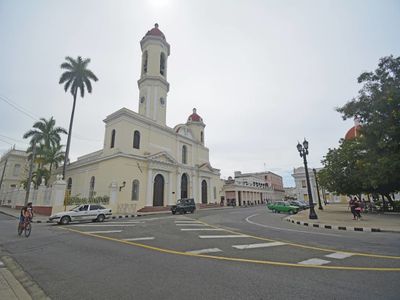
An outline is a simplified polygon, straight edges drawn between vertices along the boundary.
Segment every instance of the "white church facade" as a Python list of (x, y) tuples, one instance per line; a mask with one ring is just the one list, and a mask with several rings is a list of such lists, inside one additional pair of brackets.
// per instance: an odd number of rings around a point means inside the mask
[(167, 80), (168, 62), (168, 57), (170, 53), (170, 46), (156, 24), (154, 28), (147, 32), (141, 41), (142, 56), (141, 75), (138, 81), (139, 93), (139, 113), (126, 108), (121, 109), (107, 116), (104, 121), (105, 125), (104, 145), (102, 150), (82, 156), (67, 166), (65, 179), (67, 183), (67, 188), (72, 196), (85, 197), (102, 196), (107, 194), (111, 185), (117, 186), (117, 204), (134, 204), (136, 210), (142, 210), (167, 207), (176, 203), (177, 199), (184, 198), (194, 198), (197, 204), (213, 204), (219, 202), (220, 195), (223, 183), (220, 179), (220, 171), (212, 167), (209, 161), (209, 150), (205, 145), (205, 124), (194, 108), (186, 123), (177, 125), (173, 128), (166, 126), (167, 96), (170, 87)]

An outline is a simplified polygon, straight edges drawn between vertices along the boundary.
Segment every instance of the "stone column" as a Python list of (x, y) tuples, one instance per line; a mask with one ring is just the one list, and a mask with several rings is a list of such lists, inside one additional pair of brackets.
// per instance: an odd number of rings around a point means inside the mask
[(52, 210), (52, 214), (66, 210), (65, 209), (64, 202), (65, 194), (67, 183), (63, 180), (62, 179), (62, 175), (57, 175), (57, 180), (53, 183), (51, 199)]
[(172, 185), (173, 187), (172, 172), (169, 172), (168, 175), (168, 197), (167, 202), (168, 200), (168, 205), (170, 206), (174, 205), (174, 201), (172, 192), (173, 190)]
[(110, 190), (110, 196), (109, 205), (112, 210), (113, 213), (118, 213), (118, 185), (116, 181), (114, 179), (109, 186)]
[(153, 205), (153, 201), (152, 197), (153, 195), (152, 191), (153, 185), (152, 177), (153, 171), (152, 169), (148, 169), (147, 189), (146, 198), (146, 207), (152, 207)]

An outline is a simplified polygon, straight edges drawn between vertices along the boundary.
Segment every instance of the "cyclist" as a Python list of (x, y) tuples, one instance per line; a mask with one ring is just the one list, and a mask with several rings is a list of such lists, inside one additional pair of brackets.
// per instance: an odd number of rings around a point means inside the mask
[(24, 226), (25, 222), (27, 219), (27, 217), (30, 221), (32, 219), (33, 215), (32, 203), (30, 201), (28, 204), (21, 209), (20, 218), (20, 226)]

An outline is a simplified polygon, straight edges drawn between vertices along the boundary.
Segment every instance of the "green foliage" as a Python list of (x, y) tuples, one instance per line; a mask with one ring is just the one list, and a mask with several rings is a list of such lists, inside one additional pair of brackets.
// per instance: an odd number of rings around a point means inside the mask
[(400, 190), (400, 57), (387, 56), (381, 59), (376, 70), (372, 72), (366, 72), (360, 75), (357, 82), (364, 84), (357, 97), (336, 110), (342, 114), (343, 120), (356, 116), (360, 119), (361, 129), (361, 136), (351, 141), (342, 141), (338, 149), (329, 150), (323, 161), (324, 167), (319, 174), (321, 185), (331, 191), (346, 194), (375, 193), (385, 195), (392, 204), (392, 200), (389, 194)]

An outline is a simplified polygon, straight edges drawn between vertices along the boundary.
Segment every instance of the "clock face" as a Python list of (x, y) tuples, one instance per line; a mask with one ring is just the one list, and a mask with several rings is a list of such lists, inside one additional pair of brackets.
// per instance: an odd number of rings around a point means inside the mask
[(141, 97), (140, 99), (140, 103), (144, 103), (145, 101), (145, 97)]
[(165, 99), (164, 98), (160, 98), (160, 102), (162, 106), (163, 105), (165, 104)]

